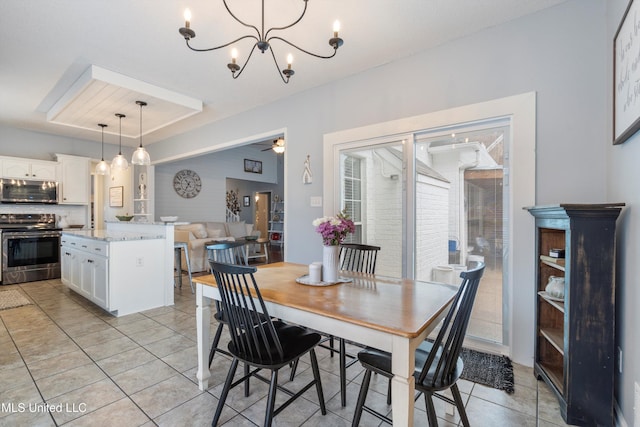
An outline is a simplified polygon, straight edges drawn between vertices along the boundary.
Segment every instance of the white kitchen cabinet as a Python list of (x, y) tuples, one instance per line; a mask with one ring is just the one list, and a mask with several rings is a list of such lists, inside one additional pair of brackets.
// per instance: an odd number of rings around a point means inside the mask
[(71, 289), (94, 302), (101, 307), (106, 309), (108, 305), (106, 290), (108, 267), (107, 269), (108, 261), (106, 254), (105, 245), (95, 245), (87, 239), (78, 239), (71, 237), (63, 237), (61, 240), (61, 281)]
[(85, 205), (89, 204), (90, 194), (90, 159), (84, 157), (56, 154), (56, 157), (60, 164), (60, 189), (59, 204)]
[(116, 316), (120, 316), (159, 307), (165, 305), (165, 290), (162, 285), (163, 271), (156, 262), (164, 258), (164, 238), (144, 238), (112, 233), (107, 240), (91, 236), (107, 233), (103, 229), (84, 232), (64, 232), (61, 241), (62, 260), (61, 271), (61, 281), (68, 287)]
[(53, 181), (57, 181), (56, 169), (57, 171), (57, 162), (32, 160), (31, 159), (9, 158), (4, 158), (2, 162), (2, 176), (5, 178), (28, 179)]

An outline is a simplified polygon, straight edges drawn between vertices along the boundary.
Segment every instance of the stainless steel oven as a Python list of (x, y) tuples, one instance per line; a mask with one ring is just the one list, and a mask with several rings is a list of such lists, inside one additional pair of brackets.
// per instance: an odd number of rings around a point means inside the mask
[(55, 216), (48, 214), (41, 215), (18, 214), (14, 215), (0, 215), (0, 220), (2, 256), (2, 285), (58, 278), (60, 277), (60, 244), (61, 230), (55, 227)]

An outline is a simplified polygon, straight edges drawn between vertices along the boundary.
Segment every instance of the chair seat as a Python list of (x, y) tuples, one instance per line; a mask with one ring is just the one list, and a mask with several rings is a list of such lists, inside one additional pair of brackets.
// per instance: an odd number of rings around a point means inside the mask
[(232, 342), (229, 343), (228, 348), (230, 353), (241, 360), (256, 366), (280, 367), (288, 364), (315, 347), (322, 339), (321, 335), (302, 327), (285, 323), (274, 319), (272, 322), (282, 347), (282, 355), (280, 355), (272, 339), (267, 337), (266, 342), (263, 336), (258, 335), (256, 342), (250, 349), (246, 351), (236, 348)]
[[(439, 348), (433, 363), (431, 363), (429, 372), (422, 383), (418, 383), (418, 379), (433, 347), (432, 341), (423, 341), (416, 350), (415, 355), (415, 369), (414, 376), (416, 379), (416, 388), (421, 388), (436, 391), (442, 390), (448, 388), (459, 379), (462, 373), (464, 366), (462, 358), (458, 357), (455, 368), (451, 375), (434, 384), (432, 384), (435, 371), (441, 356), (441, 348)], [(371, 369), (380, 374), (390, 378), (394, 375), (391, 372), (391, 354), (374, 348), (366, 348), (358, 353), (358, 359), (365, 367)]]

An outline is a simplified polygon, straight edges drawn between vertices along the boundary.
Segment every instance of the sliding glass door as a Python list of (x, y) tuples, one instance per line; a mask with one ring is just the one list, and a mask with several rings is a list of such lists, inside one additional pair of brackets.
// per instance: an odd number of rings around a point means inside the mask
[(505, 246), (508, 220), (507, 172), (509, 121), (504, 119), (430, 129), (385, 140), (364, 141), (339, 151), (341, 204), (356, 223), (356, 231), (349, 241), (381, 246), (376, 273), (394, 277), (406, 277), (458, 284), (460, 272), (475, 261), (486, 262), (485, 278), (477, 298), (469, 330), (470, 335), (494, 343), (503, 344), (503, 293), (504, 285), (503, 258), (508, 251)]

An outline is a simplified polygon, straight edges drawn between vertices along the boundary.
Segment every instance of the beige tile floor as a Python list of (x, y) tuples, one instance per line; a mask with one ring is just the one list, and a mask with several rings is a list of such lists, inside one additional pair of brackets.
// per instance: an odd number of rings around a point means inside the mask
[[(199, 390), (195, 380), (196, 358), (195, 299), (187, 286), (175, 291), (175, 305), (119, 318), (113, 317), (81, 297), (69, 291), (57, 280), (0, 287), (0, 291), (17, 288), (35, 304), (0, 311), (0, 426), (205, 426), (210, 425), (230, 360), (222, 355), (215, 356), (211, 386), (205, 393)], [(531, 368), (515, 365), (515, 391), (512, 395), (466, 381), (459, 382), (472, 426), (542, 426), (565, 425), (560, 417), (557, 403), (544, 383), (535, 381)], [(318, 353), (328, 414), (322, 417), (313, 389), (275, 418), (274, 426), (349, 426), (363, 371), (357, 364), (348, 369), (348, 407), (340, 407), (337, 358), (330, 358), (327, 351), (319, 348)], [(241, 390), (232, 391), (221, 420), (227, 426), (261, 426), (267, 385), (254, 381), (250, 397), (244, 398)], [(383, 410), (389, 410), (385, 401), (386, 382), (383, 377), (374, 378), (368, 402)], [(302, 362), (295, 381), (288, 385), (295, 388), (311, 375), (308, 363)], [(458, 425), (459, 417), (446, 415), (444, 407), (436, 403), (442, 426)], [(416, 405), (415, 425), (426, 425), (424, 403), (421, 398)], [(380, 425), (376, 419), (365, 414), (362, 425)]]

